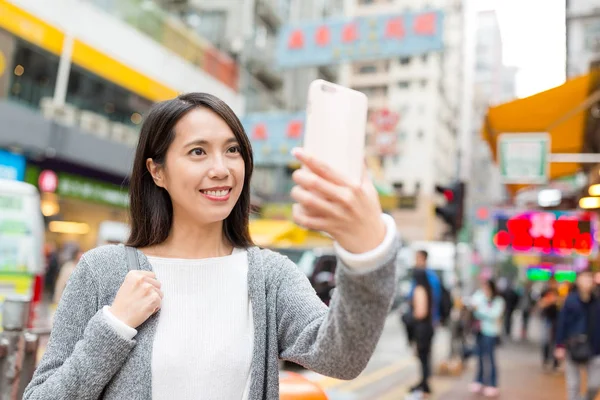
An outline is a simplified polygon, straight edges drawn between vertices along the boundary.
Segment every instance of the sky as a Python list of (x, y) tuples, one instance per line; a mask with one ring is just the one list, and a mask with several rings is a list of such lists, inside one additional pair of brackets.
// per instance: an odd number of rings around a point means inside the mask
[(472, 0), (480, 10), (495, 10), (498, 16), (503, 43), (503, 56), (505, 65), (518, 67), (516, 87), (518, 97), (525, 97), (562, 84), (565, 80), (565, 60), (566, 56), (565, 31), (565, 0)]

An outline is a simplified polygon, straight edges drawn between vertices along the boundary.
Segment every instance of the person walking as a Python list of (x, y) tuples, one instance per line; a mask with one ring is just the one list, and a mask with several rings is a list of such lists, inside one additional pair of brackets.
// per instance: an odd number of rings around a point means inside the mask
[(484, 396), (489, 397), (495, 397), (499, 395), (498, 382), (498, 374), (496, 362), (496, 350), (499, 339), (502, 333), (502, 318), (505, 308), (504, 300), (497, 291), (496, 286), (494, 281), (491, 279), (483, 283), (482, 289), (473, 295), (471, 306), (473, 310), (474, 317), (478, 322), (477, 344), (478, 364), (477, 374), (475, 380), (470, 387), (470, 391), (474, 393), (483, 392)]
[[(594, 295), (594, 283), (592, 271), (587, 270), (579, 273), (576, 280), (576, 290), (569, 294), (559, 314), (557, 329), (555, 356), (558, 360), (566, 359), (566, 368), (567, 392), (568, 400), (594, 400), (600, 389), (600, 302)], [(587, 388), (585, 396), (581, 396), (582, 369), (587, 369)]]
[(558, 361), (554, 356), (554, 347), (556, 339), (556, 333), (559, 311), (559, 298), (558, 283), (553, 276), (548, 282), (547, 287), (542, 292), (536, 307), (540, 312), (543, 322), (542, 357), (542, 366), (544, 370), (550, 369), (557, 370), (559, 365)]
[(431, 285), (424, 269), (416, 269), (414, 272), (414, 282), (415, 286), (411, 304), (412, 316), (411, 328), (412, 334), (412, 338), (421, 367), (421, 380), (409, 389), (413, 399), (417, 396), (424, 397), (428, 397), (431, 393), (431, 389), (429, 385), (429, 378), (431, 374), (431, 361), (432, 341), (434, 332), (432, 312), (433, 306), (433, 297)]
[(254, 400), (279, 398), (279, 359), (290, 361), (325, 375), (348, 380), (357, 377), (367, 365), (382, 332), (395, 290), (395, 261), (399, 246), (394, 220), (382, 213), (376, 189), (366, 173), (360, 185), (351, 182), (299, 148), (292, 152), (304, 167), (293, 174), (296, 185), (292, 190), (294, 221), (307, 228), (326, 232), (333, 237), (338, 260), (336, 292), (328, 308), (315, 293), (306, 275), (286, 257), (254, 246), (249, 233), (250, 192), (253, 158), (250, 142), (237, 116), (222, 100), (206, 93), (190, 93), (156, 104), (145, 117), (135, 155), (129, 188), (131, 233), (126, 245), (108, 245), (86, 252), (75, 269), (59, 303), (48, 348), (23, 396), (25, 400), (69, 399), (138, 400), (189, 400), (203, 398), (218, 400)]

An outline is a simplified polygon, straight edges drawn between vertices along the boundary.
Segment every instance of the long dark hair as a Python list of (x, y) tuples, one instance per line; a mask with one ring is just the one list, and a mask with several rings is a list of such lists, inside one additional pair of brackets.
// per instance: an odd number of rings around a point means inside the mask
[(499, 294), (498, 291), (495, 281), (492, 279), (490, 279), (485, 282), (490, 290), (491, 296), (491, 300), (495, 299)]
[(253, 168), (253, 158), (251, 145), (240, 121), (228, 105), (217, 97), (206, 93), (191, 93), (181, 95), (174, 99), (155, 104), (146, 117), (142, 127), (133, 165), (130, 183), (130, 214), (131, 232), (127, 242), (128, 247), (145, 247), (162, 243), (169, 235), (173, 218), (173, 210), (170, 196), (166, 190), (156, 185), (147, 169), (146, 160), (151, 157), (156, 164), (164, 164), (167, 151), (175, 136), (174, 128), (177, 122), (189, 112), (197, 108), (205, 108), (214, 112), (227, 123), (238, 141), (245, 166), (244, 183), (240, 197), (229, 215), (225, 220), (223, 229), (226, 239), (235, 247), (247, 248), (253, 244), (248, 228), (250, 207), (250, 184)]

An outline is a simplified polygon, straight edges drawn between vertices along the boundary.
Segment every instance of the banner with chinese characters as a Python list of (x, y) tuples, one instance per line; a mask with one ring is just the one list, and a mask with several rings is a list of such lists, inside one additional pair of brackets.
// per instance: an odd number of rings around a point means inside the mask
[(337, 64), (344, 61), (369, 60), (414, 56), (430, 52), (443, 50), (443, 13), (439, 10), (398, 14), (390, 14), (352, 18), (338, 18), (283, 26), (279, 33), (276, 56), (279, 68), (291, 68)]
[(562, 256), (566, 257), (577, 256), (588, 256), (596, 254), (598, 248), (596, 237), (598, 229), (598, 219), (594, 213), (585, 211), (508, 211), (504, 210), (494, 212), (494, 229), (492, 239), (496, 249), (503, 252)]
[(305, 112), (289, 113), (263, 113), (249, 114), (241, 118), (242, 124), (252, 144), (254, 155), (254, 163), (257, 165), (286, 165), (296, 162), (295, 158), (290, 154), (292, 148), (301, 146), (304, 129), (305, 119)]

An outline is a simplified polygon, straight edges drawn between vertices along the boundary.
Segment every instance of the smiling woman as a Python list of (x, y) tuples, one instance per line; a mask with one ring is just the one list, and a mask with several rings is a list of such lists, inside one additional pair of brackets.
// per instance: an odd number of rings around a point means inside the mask
[(246, 247), (251, 244), (248, 228), (248, 212), (250, 205), (250, 182), (253, 166), (251, 145), (240, 122), (231, 109), (218, 98), (204, 93), (190, 93), (172, 101), (160, 103), (150, 112), (142, 128), (135, 158), (130, 187), (132, 232), (127, 245), (134, 247), (147, 247), (163, 243), (171, 232), (171, 226), (174, 219), (189, 218), (207, 223), (223, 223), (224, 235), (230, 243), (237, 247)]
[(130, 182), (131, 234), (127, 245), (106, 245), (85, 253), (72, 275), (59, 304), (48, 349), (23, 397), (27, 400), (89, 398), (109, 400), (175, 399), (254, 400), (279, 398), (279, 359), (287, 360), (332, 377), (352, 380), (365, 368), (381, 334), (395, 290), (396, 226), (391, 217), (382, 215), (377, 193), (366, 173), (361, 184), (352, 183), (300, 149), (295, 149), (293, 154), (306, 167), (294, 172), (294, 220), (305, 228), (325, 232), (335, 240), (337, 293), (328, 307), (319, 299), (303, 271), (285, 256), (253, 246), (249, 233), (250, 190), (253, 162), (251, 145), (237, 117), (223, 101), (209, 94), (190, 93), (154, 106), (143, 123)]

